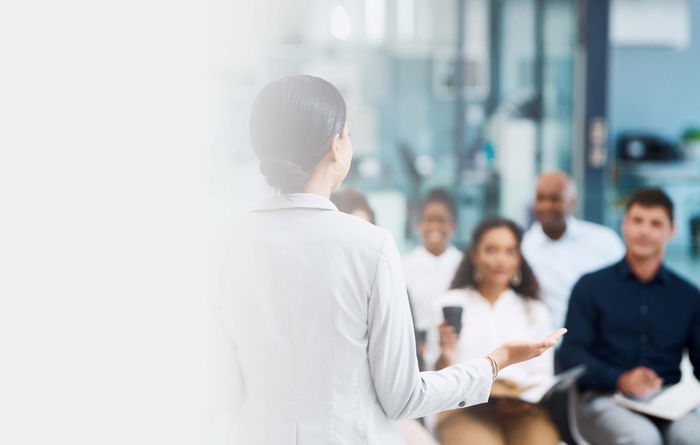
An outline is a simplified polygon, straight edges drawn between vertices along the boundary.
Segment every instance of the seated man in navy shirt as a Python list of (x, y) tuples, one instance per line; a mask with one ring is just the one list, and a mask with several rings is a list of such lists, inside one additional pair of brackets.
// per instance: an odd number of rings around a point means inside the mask
[(585, 363), (588, 372), (579, 380), (580, 395), (576, 409), (579, 429), (584, 438), (594, 444), (700, 444), (700, 414), (697, 410), (674, 422), (662, 421), (629, 410), (614, 403), (611, 396), (617, 391), (636, 397), (645, 397), (658, 391), (663, 386), (677, 383), (681, 378), (680, 365), (684, 350), (688, 350), (696, 378), (700, 378), (700, 294), (699, 290), (663, 265), (665, 247), (674, 234), (673, 204), (667, 195), (659, 189), (641, 189), (632, 196), (626, 207), (622, 228), (627, 253), (620, 262), (583, 276), (573, 288), (566, 321), (567, 332), (560, 350), (560, 358), (565, 368)]

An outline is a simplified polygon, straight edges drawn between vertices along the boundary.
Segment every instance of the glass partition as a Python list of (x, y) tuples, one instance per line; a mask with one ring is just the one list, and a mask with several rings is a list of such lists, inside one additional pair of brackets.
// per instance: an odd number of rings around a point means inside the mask
[(557, 167), (569, 171), (571, 164), (576, 13), (573, 1), (501, 0), (374, 0), (354, 1), (331, 0), (285, 1), (291, 8), (270, 9), (266, 29), (276, 29), (256, 56), (255, 70), (226, 80), (230, 93), (221, 106), (230, 112), (222, 136), (229, 164), (252, 197), (267, 191), (247, 143), (247, 117), (246, 113), (257, 89), (268, 80), (299, 72), (326, 77), (339, 88), (348, 102), (350, 127), (356, 156), (346, 184), (365, 192), (376, 209), (377, 223), (391, 230), (403, 250), (416, 242), (413, 218), (420, 199), (431, 187), (444, 187), (453, 193), (458, 204), (460, 227), (454, 242), (463, 246), (475, 224), (485, 215), (499, 213), (527, 225), (534, 180), (540, 169)]

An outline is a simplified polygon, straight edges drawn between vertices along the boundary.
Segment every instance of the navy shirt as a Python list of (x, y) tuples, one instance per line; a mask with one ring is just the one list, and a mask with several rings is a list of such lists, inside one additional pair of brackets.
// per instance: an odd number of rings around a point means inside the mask
[(696, 378), (700, 378), (700, 291), (663, 265), (651, 281), (643, 283), (634, 276), (628, 262), (624, 259), (616, 264), (583, 276), (573, 288), (566, 320), (567, 333), (564, 338), (558, 355), (565, 369), (584, 363), (588, 370), (579, 381), (579, 388), (583, 390), (615, 391), (617, 381), (621, 374), (638, 366), (645, 366), (653, 370), (664, 379), (664, 384), (677, 383), (682, 375), (679, 367), (684, 349), (688, 347)]

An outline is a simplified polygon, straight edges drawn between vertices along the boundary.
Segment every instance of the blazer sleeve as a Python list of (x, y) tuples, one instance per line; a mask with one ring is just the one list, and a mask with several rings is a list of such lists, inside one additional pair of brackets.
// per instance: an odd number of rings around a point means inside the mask
[(479, 404), (487, 401), (491, 390), (492, 374), (489, 362), (484, 357), (454, 365), (439, 371), (419, 372), (416, 354), (414, 331), (399, 254), (391, 236), (387, 231), (381, 247), (374, 277), (368, 298), (368, 350), (370, 370), (377, 398), (387, 417), (393, 420), (422, 417), (444, 410)]

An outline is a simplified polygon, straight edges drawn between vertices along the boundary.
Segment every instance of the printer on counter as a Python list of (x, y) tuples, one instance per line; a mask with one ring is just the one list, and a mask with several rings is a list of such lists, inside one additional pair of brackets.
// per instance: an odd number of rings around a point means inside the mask
[(682, 159), (682, 152), (679, 143), (658, 136), (646, 133), (623, 133), (617, 139), (617, 154), (620, 159), (627, 161), (674, 161)]

